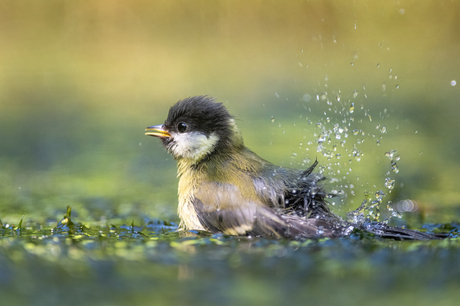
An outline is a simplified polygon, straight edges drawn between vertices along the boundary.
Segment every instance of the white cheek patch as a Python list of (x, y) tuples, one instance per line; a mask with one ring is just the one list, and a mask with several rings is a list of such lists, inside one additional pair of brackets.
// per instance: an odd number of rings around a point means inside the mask
[(172, 154), (176, 157), (191, 159), (193, 161), (198, 161), (206, 155), (213, 151), (215, 146), (220, 138), (214, 133), (212, 133), (208, 136), (205, 135), (199, 132), (190, 132), (188, 133), (172, 133), (173, 143), (170, 148)]

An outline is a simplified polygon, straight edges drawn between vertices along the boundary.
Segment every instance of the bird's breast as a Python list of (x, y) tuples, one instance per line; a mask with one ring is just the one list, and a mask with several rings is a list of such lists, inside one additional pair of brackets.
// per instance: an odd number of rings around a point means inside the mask
[(180, 164), (179, 181), (179, 197), (178, 214), (181, 220), (181, 228), (186, 229), (203, 230), (204, 228), (200, 220), (199, 215), (216, 211), (226, 210), (230, 213), (234, 211), (244, 210), (246, 205), (255, 206), (265, 205), (260, 200), (255, 187), (253, 179), (248, 175), (243, 172), (227, 171), (225, 175), (211, 176), (205, 171), (196, 170), (192, 167), (186, 167)]
[(178, 190), (179, 201), (178, 206), (178, 213), (180, 220), (180, 228), (187, 230), (205, 230), (198, 218), (197, 213), (193, 204), (193, 200), (195, 199), (195, 193), (198, 183), (193, 171), (183, 171), (185, 172), (179, 173), (180, 177), (179, 181)]
[(247, 153), (248, 156), (238, 154), (227, 160), (223, 160), (198, 167), (192, 165), (187, 159), (181, 159), (178, 164), (179, 188), (179, 200), (178, 213), (181, 220), (181, 227), (187, 229), (204, 230), (200, 219), (201, 214), (224, 210), (229, 214), (236, 213), (256, 206), (261, 207), (284, 208), (284, 193), (286, 189), (286, 179), (283, 171), (278, 169), (263, 169), (264, 163)]

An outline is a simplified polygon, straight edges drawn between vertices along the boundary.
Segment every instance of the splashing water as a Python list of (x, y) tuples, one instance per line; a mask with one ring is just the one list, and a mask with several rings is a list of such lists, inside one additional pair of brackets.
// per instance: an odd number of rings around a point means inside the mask
[[(367, 222), (379, 221), (381, 213), (380, 209), (383, 199), (387, 195), (381, 190), (379, 190), (374, 193), (374, 197), (368, 192), (365, 193), (365, 198), (362, 202), (360, 206), (355, 210), (347, 213), (347, 218), (350, 223), (358, 225), (361, 225)], [(388, 220), (385, 221), (388, 222)]]
[(385, 155), (390, 161), (391, 165), (391, 169), (394, 173), (398, 173), (399, 172), (399, 168), (396, 162), (400, 160), (400, 156), (398, 155), (397, 154), (397, 150), (392, 150), (390, 151), (385, 153)]
[(393, 178), (387, 177), (385, 178), (385, 182), (384, 184), (386, 188), (387, 186), (387, 189), (388, 187), (390, 194), (393, 189), (394, 189), (395, 185), (395, 180)]
[[(321, 171), (331, 181), (328, 187), (334, 192), (343, 204), (346, 198), (350, 197), (349, 205), (354, 205), (354, 201), (361, 202), (361, 206), (347, 216), (352, 219), (378, 221), (381, 217), (381, 212), (389, 212), (393, 217), (396, 213), (389, 204), (382, 203), (386, 193), (393, 193), (396, 186), (395, 178), (390, 176), (399, 172), (398, 162), (399, 158), (396, 150), (390, 150), (384, 154), (391, 160), (391, 169), (378, 183), (370, 184), (369, 180), (364, 179), (358, 182), (357, 176), (353, 171), (358, 168), (361, 172), (364, 163), (369, 163), (369, 158), (373, 157), (374, 151), (385, 145), (385, 139), (388, 133), (393, 130), (383, 119), (391, 115), (387, 108), (388, 103), (378, 111), (366, 101), (370, 98), (385, 98), (389, 95), (388, 86), (395, 87), (396, 82), (390, 83), (398, 78), (392, 69), (378, 85), (376, 90), (372, 84), (362, 84), (346, 91), (341, 89), (334, 89), (329, 83), (333, 78), (328, 74), (318, 81), (318, 88), (308, 94), (303, 91), (298, 98), (303, 108), (312, 114), (303, 117), (314, 131), (312, 140), (306, 133), (304, 145), (298, 148), (311, 152), (315, 152), (327, 161)], [(293, 155), (291, 164), (295, 163), (297, 158), (303, 154)], [(306, 166), (304, 161), (299, 161), (299, 165)], [(376, 147), (369, 149), (371, 143)], [(341, 210), (339, 205), (336, 210)], [(364, 192), (364, 200), (361, 199)], [(389, 81), (387, 75), (391, 76)], [(376, 163), (381, 162), (376, 159)]]

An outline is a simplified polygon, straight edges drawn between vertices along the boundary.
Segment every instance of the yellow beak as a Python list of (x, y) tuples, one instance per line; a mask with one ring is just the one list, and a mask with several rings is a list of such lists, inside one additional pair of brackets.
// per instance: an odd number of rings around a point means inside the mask
[(150, 136), (158, 137), (163, 138), (169, 138), (172, 136), (164, 129), (163, 125), (158, 125), (154, 126), (151, 126), (146, 128), (145, 133), (145, 135)]

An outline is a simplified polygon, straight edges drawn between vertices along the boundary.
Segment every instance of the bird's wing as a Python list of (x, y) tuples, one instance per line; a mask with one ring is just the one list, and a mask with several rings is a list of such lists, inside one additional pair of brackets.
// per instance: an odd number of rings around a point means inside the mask
[(252, 175), (254, 186), (260, 200), (267, 205), (273, 207), (283, 208), (287, 211), (295, 212), (298, 216), (317, 217), (323, 218), (332, 216), (326, 200), (327, 193), (321, 184), (326, 178), (321, 174), (312, 172), (317, 164), (316, 160), (306, 171), (299, 170), (280, 167), (272, 165), (268, 165), (259, 173)]
[(280, 214), (275, 210), (261, 203), (257, 196), (249, 194), (243, 194), (238, 186), (226, 183), (215, 183), (203, 183), (194, 194), (193, 204), (199, 220), (206, 229), (212, 232), (222, 232), (226, 234), (237, 235), (251, 235), (278, 238), (309, 238), (321, 236), (334, 236), (334, 234), (323, 220), (301, 218), (303, 217), (284, 215)]
[(291, 182), (291, 186), (285, 191), (285, 207), (296, 212), (298, 215), (314, 217), (329, 218), (333, 216), (325, 200), (327, 193), (320, 182), (325, 180), (325, 177), (319, 173), (312, 173), (318, 163), (316, 160), (307, 170), (298, 173), (296, 177)]

